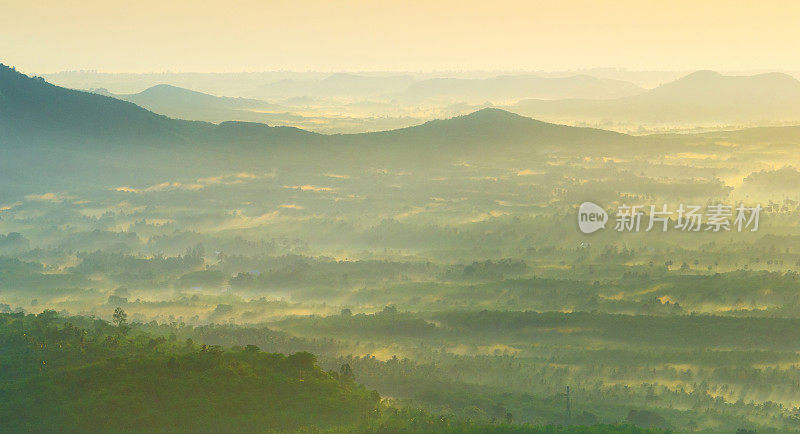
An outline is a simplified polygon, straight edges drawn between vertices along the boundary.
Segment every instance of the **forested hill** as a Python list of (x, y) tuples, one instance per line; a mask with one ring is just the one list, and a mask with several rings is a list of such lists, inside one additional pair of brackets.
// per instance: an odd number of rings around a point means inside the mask
[(545, 145), (566, 145), (579, 146), (601, 142), (609, 144), (631, 143), (632, 137), (608, 131), (551, 124), (497, 109), (483, 109), (471, 114), (450, 119), (431, 121), (421, 125), (383, 132), (327, 136), (295, 128), (245, 122), (224, 122), (218, 125), (202, 122), (173, 119), (149, 111), (130, 102), (102, 95), (54, 86), (40, 78), (27, 76), (10, 67), (0, 64), (0, 130), (13, 137), (30, 138), (46, 138), (62, 142), (67, 139), (100, 140), (107, 144), (134, 142), (175, 144), (188, 143), (195, 145), (206, 143), (231, 145), (242, 144), (293, 144), (301, 147), (295, 151), (301, 153), (308, 151), (308, 146), (324, 143), (356, 149), (356, 155), (361, 154), (365, 145), (370, 150), (380, 150), (383, 145), (413, 154), (415, 150), (428, 150), (432, 144), (441, 149), (453, 152), (463, 151), (465, 144), (496, 151), (497, 145), (515, 144), (510, 150), (538, 149)]
[(52, 311), (38, 315), (6, 314), (0, 316), (0, 400), (0, 431), (14, 432), (58, 430), (79, 431), (261, 431), (265, 427), (281, 430), (294, 430), (303, 426), (324, 428), (362, 423), (376, 414), (381, 397), (354, 382), (350, 376), (321, 371), (313, 354), (303, 352), (290, 355), (265, 353), (252, 346), (229, 351), (213, 346), (200, 346), (163, 337), (154, 337), (131, 330), (122, 320), (118, 327), (102, 321), (85, 318), (60, 318)]
[[(174, 333), (156, 337), (127, 322), (124, 312), (117, 311), (114, 324), (90, 317), (61, 317), (52, 310), (40, 314), (6, 313), (0, 315), (0, 432), (116, 432), (123, 431), (162, 432), (293, 432), (298, 430), (348, 432), (563, 432), (561, 427), (494, 424), (486, 426), (429, 414), (421, 410), (390, 407), (379, 396), (356, 382), (348, 366), (342, 366), (339, 372), (325, 372), (317, 365), (315, 356), (304, 351), (289, 355), (262, 352), (253, 345), (228, 349), (177, 340)], [(571, 427), (571, 432), (657, 432), (624, 425), (623, 426)]]
[(158, 136), (176, 138), (186, 133), (189, 125), (198, 123), (182, 121), (176, 121), (141, 108), (131, 103), (96, 94), (68, 89), (52, 85), (37, 77), (29, 77), (7, 66), (0, 64), (0, 131), (4, 131), (8, 134), (56, 134), (97, 138), (109, 138), (124, 139), (133, 137), (146, 138)]
[(215, 143), (238, 140), (253, 133), (253, 125), (257, 125), (258, 136), (264, 144), (279, 141), (307, 139), (315, 134), (289, 127), (270, 127), (266, 125), (237, 122), (224, 123), (218, 126), (211, 123), (173, 119), (147, 110), (133, 103), (108, 96), (59, 87), (48, 83), (40, 77), (30, 77), (0, 63), (0, 138), (18, 138), (26, 141), (31, 140), (75, 141), (82, 142), (100, 141), (106, 145), (140, 143), (175, 145), (185, 143), (197, 144), (205, 142)]
[(84, 193), (90, 190), (107, 191), (126, 185), (150, 185), (177, 178), (195, 179), (227, 172), (262, 172), (277, 168), (295, 168), (307, 175), (365, 170), (378, 166), (404, 172), (433, 167), (447, 169), (465, 160), (503, 161), (540, 160), (544, 152), (562, 152), (571, 155), (575, 152), (633, 146), (639, 149), (637, 138), (607, 131), (550, 124), (496, 109), (485, 109), (465, 116), (429, 122), (419, 126), (383, 132), (348, 135), (323, 135), (291, 127), (242, 122), (207, 123), (174, 119), (159, 115), (128, 102), (105, 96), (54, 86), (41, 79), (24, 75), (9, 67), (0, 65), (0, 171), (6, 175), (0, 182), (4, 202), (13, 202), (31, 194), (68, 189)]

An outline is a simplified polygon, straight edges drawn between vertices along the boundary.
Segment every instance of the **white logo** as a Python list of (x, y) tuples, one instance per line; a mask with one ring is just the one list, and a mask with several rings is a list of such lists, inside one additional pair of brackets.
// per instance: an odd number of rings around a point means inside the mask
[(580, 205), (578, 212), (578, 222), (579, 228), (583, 233), (588, 234), (592, 233), (604, 228), (606, 223), (608, 220), (608, 214), (603, 208), (591, 202), (585, 202)]

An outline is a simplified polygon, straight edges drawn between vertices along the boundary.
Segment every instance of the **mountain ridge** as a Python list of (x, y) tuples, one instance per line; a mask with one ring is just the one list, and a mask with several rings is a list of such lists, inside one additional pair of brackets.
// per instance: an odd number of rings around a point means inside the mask
[(239, 108), (249, 108), (270, 105), (264, 101), (246, 98), (217, 96), (206, 93), (168, 84), (158, 84), (133, 94), (113, 94), (115, 97), (129, 101), (141, 106), (141, 102), (161, 98), (180, 98), (189, 103), (206, 102), (227, 104)]
[[(24, 111), (28, 118), (26, 123), (5, 126), (12, 129), (39, 128), (31, 123), (42, 125), (51, 124), (64, 130), (90, 135), (95, 133), (106, 136), (124, 131), (126, 137), (141, 135), (146, 128), (170, 131), (174, 135), (181, 132), (194, 139), (200, 136), (213, 136), (225, 140), (225, 133), (236, 132), (238, 136), (246, 138), (248, 142), (276, 135), (282, 140), (323, 139), (340, 141), (344, 138), (360, 137), (368, 139), (378, 136), (386, 137), (408, 135), (418, 138), (420, 134), (428, 134), (437, 139), (479, 139), (494, 134), (501, 138), (518, 137), (524, 136), (528, 131), (519, 131), (508, 135), (511, 129), (549, 130), (556, 131), (591, 131), (608, 136), (620, 137), (619, 133), (559, 125), (540, 121), (497, 108), (487, 108), (462, 116), (446, 119), (433, 120), (419, 125), (399, 129), (370, 133), (325, 135), (291, 127), (276, 127), (261, 123), (234, 121), (215, 124), (205, 122), (179, 120), (156, 114), (130, 102), (102, 95), (58, 87), (39, 79), (29, 77), (3, 65), (0, 75), (0, 91), (5, 95), (0, 110), (11, 115), (5, 119), (20, 119), (18, 115), (12, 112), (11, 101), (4, 89), (16, 87), (13, 83), (22, 83), (25, 88), (37, 95), (35, 107)], [(74, 114), (83, 111), (88, 112), (53, 121), (54, 112), (48, 108), (53, 105), (59, 105), (63, 111)], [(196, 92), (164, 84), (153, 91), (186, 92), (192, 94)], [(17, 93), (13, 99), (19, 105), (26, 105), (26, 93)], [(93, 116), (99, 117), (104, 127), (98, 130), (91, 127), (96, 121)], [(133, 120), (137, 126), (120, 127), (113, 124), (129, 124)], [(105, 118), (106, 114), (120, 112), (124, 115)], [(71, 125), (66, 121), (75, 121)]]
[[(19, 133), (28, 130), (40, 130), (84, 135), (88, 134), (101, 136), (118, 135), (129, 137), (155, 132), (161, 134), (173, 135), (177, 129), (192, 122), (186, 121), (176, 121), (164, 116), (146, 110), (132, 103), (118, 100), (107, 96), (68, 89), (53, 85), (40, 78), (27, 76), (6, 65), (0, 64), (0, 92), (3, 96), (0, 102), (0, 128), (6, 131)], [(74, 124), (80, 124), (82, 131), (75, 131)]]
[(441, 98), (445, 96), (458, 99), (465, 99), (472, 102), (503, 99), (504, 100), (519, 100), (528, 98), (547, 99), (567, 99), (571, 98), (594, 99), (615, 98), (634, 95), (645, 92), (645, 89), (631, 83), (619, 80), (602, 79), (583, 74), (563, 77), (543, 77), (529, 74), (527, 75), (504, 75), (483, 79), (445, 78), (434, 78), (412, 83), (401, 96), (412, 100)]
[(538, 99), (529, 99), (504, 107), (528, 116), (558, 121), (570, 119), (578, 119), (584, 122), (604, 122), (660, 124), (689, 123), (694, 125), (711, 124), (745, 124), (759, 122), (765, 119), (787, 122), (800, 122), (800, 81), (784, 73), (767, 73), (748, 76), (727, 76), (713, 71), (701, 70), (690, 74), (637, 95), (617, 99), (597, 100), (576, 99), (551, 101)]

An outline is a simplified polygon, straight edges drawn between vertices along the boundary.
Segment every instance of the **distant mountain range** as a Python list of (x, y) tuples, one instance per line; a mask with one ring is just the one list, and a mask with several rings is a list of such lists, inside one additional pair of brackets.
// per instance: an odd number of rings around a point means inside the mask
[(263, 112), (286, 112), (290, 109), (274, 104), (270, 104), (262, 100), (243, 98), (221, 97), (165, 84), (160, 84), (133, 94), (113, 94), (104, 89), (93, 89), (92, 92), (131, 102), (148, 110), (171, 117), (176, 118), (217, 122), (237, 120), (250, 121), (261, 121), (272, 120)]
[[(442, 113), (453, 115), (466, 113), (488, 105), (554, 123), (601, 125), (624, 130), (640, 126), (685, 129), (696, 127), (771, 125), (800, 122), (800, 81), (786, 74), (771, 73), (748, 76), (726, 76), (710, 71), (698, 71), (648, 91), (624, 81), (595, 78), (583, 75), (559, 78), (545, 78), (533, 75), (503, 76), (482, 79), (438, 78), (416, 81), (410, 76), (363, 76), (352, 74), (335, 74), (321, 80), (286, 80), (265, 85), (264, 95), (285, 99), (279, 104), (248, 98), (219, 97), (169, 85), (157, 85), (138, 93), (119, 95), (98, 88), (94, 92), (131, 102), (154, 112), (176, 118), (218, 122), (230, 120), (294, 125), (307, 129), (338, 132), (381, 130), (413, 124), (416, 118), (403, 118), (401, 107), (440, 107)], [(344, 106), (317, 107), (317, 99), (328, 97), (365, 98)], [(371, 112), (365, 105), (372, 94), (394, 99), (393, 103), (378, 103)], [(421, 121), (426, 118), (424, 111), (416, 115)], [(335, 107), (341, 107), (342, 113), (337, 113)]]
[[(217, 123), (228, 121), (237, 121), (291, 125), (316, 131), (339, 132), (358, 132), (394, 128), (416, 123), (411, 119), (403, 117), (371, 116), (362, 117), (342, 115), (328, 115), (324, 109), (306, 107), (305, 103), (313, 103), (312, 99), (301, 97), (291, 99), (285, 104), (273, 104), (262, 100), (237, 97), (221, 97), (161, 83), (134, 94), (114, 94), (103, 88), (90, 89), (91, 92), (131, 102), (151, 111), (171, 117)], [(369, 112), (369, 103), (363, 103), (362, 107), (350, 106), (357, 112)], [(383, 108), (379, 102), (373, 106)]]
[[(137, 94), (108, 96), (62, 88), (22, 74), (9, 67), (0, 66), (0, 127), (8, 136), (47, 137), (57, 134), (62, 138), (104, 139), (178, 143), (196, 143), (303, 144), (310, 140), (339, 146), (370, 141), (374, 143), (392, 142), (410, 149), (420, 148), (422, 143), (448, 144), (460, 148), (470, 143), (514, 143), (520, 150), (546, 146), (564, 146), (589, 139), (604, 142), (619, 140), (624, 136), (600, 130), (569, 127), (538, 121), (497, 109), (485, 109), (466, 116), (428, 122), (418, 126), (376, 133), (333, 135), (321, 135), (289, 127), (272, 127), (244, 122), (216, 124), (177, 120), (142, 109), (140, 105), (175, 116), (190, 110), (215, 110), (226, 113), (268, 106), (265, 102), (251, 99), (218, 97), (167, 85), (155, 86)], [(784, 74), (776, 73), (747, 76), (725, 76), (709, 71), (700, 71), (638, 95), (606, 100), (562, 100), (556, 101), (528, 100), (512, 107), (522, 113), (535, 112), (550, 116), (560, 110), (573, 116), (588, 114), (603, 116), (625, 115), (649, 120), (710, 119), (741, 114), (772, 113), (768, 119), (790, 118), (795, 112), (800, 120), (800, 81)], [(358, 79), (343, 74), (332, 82), (347, 83)]]
[[(111, 141), (128, 140), (136, 142), (167, 141), (171, 143), (183, 143), (212, 142), (226, 138), (218, 136), (236, 130), (230, 126), (247, 124), (239, 122), (230, 122), (217, 125), (211, 123), (176, 119), (147, 110), (131, 102), (98, 93), (67, 89), (50, 84), (40, 78), (26, 76), (9, 67), (0, 64), (0, 129), (7, 137), (30, 138), (59, 138), (63, 140)], [(220, 98), (171, 86), (163, 85), (135, 94), (122, 97), (141, 102), (154, 101), (159, 105), (193, 105), (241, 107), (253, 105), (253, 100), (234, 98)], [(259, 123), (261, 138), (269, 142), (272, 131), (295, 131), (300, 138), (315, 134), (290, 127), (270, 127)]]
[(416, 80), (412, 75), (366, 76), (347, 73), (336, 73), (320, 80), (293, 80), (289, 79), (265, 84), (256, 88), (251, 93), (254, 97), (269, 99), (276, 98), (309, 97), (325, 98), (330, 97), (344, 97), (348, 98), (363, 97), (371, 97), (400, 92), (404, 90)]
[[(7, 194), (73, 185), (86, 189), (111, 185), (144, 184), (153, 180), (234, 171), (300, 168), (321, 173), (336, 168), (377, 167), (402, 169), (406, 168), (447, 167), (463, 161), (477, 161), (488, 164), (499, 159), (514, 164), (539, 161), (545, 152), (569, 158), (611, 155), (639, 156), (689, 144), (692, 140), (710, 143), (729, 138), (757, 138), (800, 139), (800, 127), (764, 128), (692, 136), (691, 141), (680, 135), (638, 137), (598, 129), (572, 127), (544, 122), (491, 107), (464, 116), (432, 121), (412, 127), (372, 133), (323, 135), (296, 128), (248, 122), (212, 123), (180, 120), (153, 113), (133, 103), (103, 95), (58, 87), (0, 64), (0, 170), (5, 175), (0, 182), (0, 203)], [(625, 101), (642, 101), (643, 107), (653, 107), (654, 101), (676, 105), (686, 104), (681, 95), (707, 92), (716, 105), (735, 100), (742, 103), (757, 96), (778, 104), (793, 104), (794, 80), (778, 74), (729, 78), (710, 73), (698, 73), (638, 96), (628, 97)], [(248, 99), (220, 98), (163, 85), (130, 97), (136, 99), (168, 97), (225, 107), (244, 107), (255, 103)], [(619, 99), (600, 102), (620, 104)], [(708, 90), (709, 82), (717, 86)]]
[(316, 98), (376, 98), (397, 100), (404, 103), (449, 102), (482, 103), (488, 101), (499, 103), (529, 98), (553, 99), (574, 98), (601, 99), (628, 96), (644, 92), (642, 88), (628, 82), (606, 79), (600, 79), (585, 75), (562, 77), (542, 77), (534, 75), (506, 75), (489, 78), (435, 78), (419, 80), (410, 75), (368, 76), (344, 73), (338, 73), (321, 80), (302, 81), (298, 80), (283, 80), (263, 85), (252, 91), (253, 96), (270, 99), (277, 98), (309, 97)]
[[(49, 84), (43, 80), (26, 76), (4, 65), (0, 70), (0, 112), (3, 116), (0, 128), (19, 137), (56, 134), (88, 139), (121, 139), (156, 138), (201, 143), (273, 143), (277, 141), (304, 143), (310, 141), (323, 142), (339, 147), (345, 144), (391, 142), (411, 148), (423, 146), (424, 143), (448, 143), (463, 148), (465, 144), (507, 143), (513, 142), (521, 146), (533, 143), (549, 143), (572, 142), (592, 136), (597, 139), (617, 138), (623, 135), (606, 131), (549, 124), (497, 109), (484, 109), (468, 115), (445, 120), (434, 120), (418, 126), (383, 132), (342, 135), (321, 135), (291, 127), (270, 127), (264, 124), (241, 122), (227, 122), (217, 125), (209, 123), (178, 120), (155, 114), (130, 102), (94, 93), (66, 89)], [(195, 104), (220, 107), (251, 107), (259, 101), (235, 98), (221, 98), (165, 85), (123, 97), (132, 101), (165, 104), (163, 98), (176, 104)]]
[[(95, 189), (118, 183), (149, 182), (153, 179), (189, 176), (214, 169), (257, 168), (265, 163), (264, 158), (282, 146), (311, 145), (322, 136), (295, 128), (233, 122), (219, 124), (175, 119), (149, 111), (130, 102), (94, 93), (67, 89), (52, 85), (39, 78), (29, 77), (0, 64), (0, 174), (0, 200), (44, 188), (68, 188)], [(260, 158), (253, 158), (253, 152), (261, 153)]]
[(581, 75), (559, 78), (540, 77), (533, 75), (506, 75), (485, 79), (438, 78), (421, 81), (412, 84), (402, 95), (402, 99), (419, 101), (426, 100), (439, 100), (458, 101), (470, 103), (516, 101), (523, 98), (552, 99), (568, 99), (572, 98), (599, 99), (616, 98), (640, 94), (645, 90), (631, 83), (617, 80), (600, 79), (585, 75)]
[[(0, 147), (5, 157), (1, 163), (6, 174), (16, 173), (15, 186), (21, 186), (23, 179), (38, 183), (60, 177), (58, 182), (67, 183), (78, 180), (85, 183), (101, 184), (100, 179), (110, 180), (129, 179), (159, 173), (165, 177), (181, 173), (194, 173), (214, 167), (220, 170), (254, 170), (279, 164), (285, 167), (296, 165), (326, 167), (357, 164), (366, 166), (380, 164), (386, 167), (412, 162), (418, 165), (451, 164), (464, 158), (494, 158), (502, 155), (521, 156), (588, 145), (594, 147), (601, 142), (609, 146), (630, 141), (632, 137), (606, 131), (549, 124), (497, 109), (487, 109), (452, 119), (431, 121), (418, 126), (376, 133), (324, 135), (290, 127), (272, 127), (262, 123), (239, 122), (211, 123), (179, 120), (156, 114), (130, 102), (94, 93), (62, 88), (22, 74), (6, 66), (0, 66)], [(178, 95), (182, 100), (232, 106), (253, 104), (248, 100), (218, 98), (166, 86), (162, 86), (130, 97), (135, 100)]]
[(710, 71), (699, 71), (637, 95), (605, 100), (572, 99), (553, 101), (538, 99), (521, 101), (505, 108), (526, 115), (554, 120), (569, 119), (585, 122), (628, 122), (654, 124), (685, 123), (696, 124), (747, 124), (765, 122), (800, 121), (800, 81), (788, 75), (780, 73), (771, 73), (749, 76), (726, 76)]
[(39, 78), (28, 77), (7, 66), (0, 65), (0, 130), (8, 134), (41, 135), (56, 133), (60, 134), (97, 137), (147, 137), (153, 135), (163, 137), (171, 137), (189, 123), (185, 121), (176, 121), (149, 111), (144, 110), (132, 103), (120, 101), (110, 97), (67, 89), (52, 85)]
[(242, 98), (219, 97), (170, 85), (160, 84), (149, 88), (139, 93), (123, 95), (112, 95), (115, 97), (129, 101), (141, 106), (154, 105), (160, 105), (168, 109), (172, 109), (169, 104), (173, 104), (176, 110), (182, 110), (198, 106), (229, 109), (251, 109), (272, 107), (267, 103), (261, 100)]

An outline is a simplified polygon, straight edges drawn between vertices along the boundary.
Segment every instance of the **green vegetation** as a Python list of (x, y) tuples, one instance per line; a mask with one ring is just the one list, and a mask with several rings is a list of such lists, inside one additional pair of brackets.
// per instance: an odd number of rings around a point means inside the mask
[(288, 356), (261, 352), (253, 345), (224, 352), (220, 347), (195, 344), (162, 337), (154, 338), (128, 326), (121, 310), (115, 316), (116, 326), (89, 318), (60, 318), (50, 310), (39, 315), (7, 314), (0, 315), (0, 363), (3, 367), (0, 383), (0, 417), (4, 422), (1, 430), (9, 432), (63, 430), (72, 431), (225, 431), (259, 431), (263, 426), (275, 430), (294, 430), (304, 426), (326, 428), (362, 424), (378, 412), (379, 396), (354, 383), (352, 377), (321, 371), (313, 354), (300, 352)]
[[(800, 128), (792, 127), (638, 136), (550, 124), (494, 108), (385, 132), (333, 135), (241, 122), (215, 124), (174, 120), (106, 96), (60, 88), (0, 66), (0, 336), (0, 418), (6, 431), (264, 431), (354, 431), (549, 432), (738, 431), (780, 432), (800, 430), (800, 220), (800, 197), (792, 184), (798, 179)], [(614, 231), (614, 211), (622, 205), (716, 204), (762, 204), (759, 231), (687, 232), (675, 229), (634, 233)], [(587, 199), (602, 205), (612, 216), (605, 229), (587, 236), (576, 230), (576, 207)], [(250, 104), (189, 95), (216, 104)], [(689, 81), (718, 79), (701, 74)]]
[[(0, 314), (0, 367), (0, 415), (2, 432), (45, 431), (72, 432), (98, 431), (249, 432), (306, 430), (365, 432), (402, 430), (452, 432), (561, 432), (563, 428), (499, 425), (477, 425), (467, 420), (432, 415), (418, 409), (390, 407), (381, 403), (379, 395), (356, 383), (349, 365), (343, 364), (338, 371), (325, 372), (317, 364), (314, 354), (299, 352), (289, 355), (262, 352), (253, 344), (224, 351), (220, 346), (196, 345), (189, 339), (179, 343), (175, 334), (186, 331), (174, 327), (168, 338), (143, 333), (140, 325), (128, 325), (124, 310), (118, 309), (114, 315), (114, 325), (88, 317), (59, 317), (55, 312), (46, 311), (38, 315)], [(624, 426), (599, 426), (591, 431), (630, 433), (645, 431)], [(509, 413), (503, 422), (510, 423), (512, 418)]]

